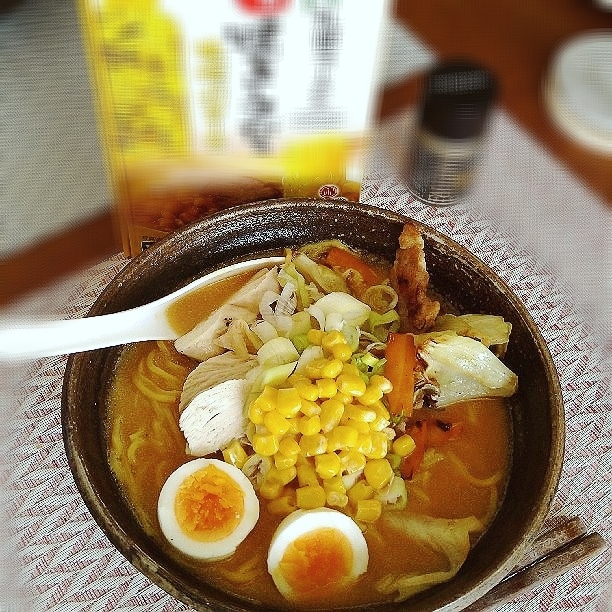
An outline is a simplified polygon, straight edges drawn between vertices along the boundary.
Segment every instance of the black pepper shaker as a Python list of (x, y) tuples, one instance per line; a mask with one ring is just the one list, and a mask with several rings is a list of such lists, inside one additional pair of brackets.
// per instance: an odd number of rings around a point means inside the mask
[(425, 79), (423, 99), (409, 155), (406, 176), (408, 189), (419, 199), (434, 205), (442, 206), (454, 204), (470, 187), (473, 181), (475, 168), (481, 155), (488, 114), (496, 94), (496, 81), (494, 75), (487, 69), (471, 62), (457, 60), (442, 63), (429, 72)]

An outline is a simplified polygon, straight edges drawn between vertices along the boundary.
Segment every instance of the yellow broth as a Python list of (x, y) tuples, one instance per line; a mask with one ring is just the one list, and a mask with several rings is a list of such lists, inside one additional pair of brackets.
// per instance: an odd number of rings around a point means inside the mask
[(245, 272), (217, 282), (209, 286), (200, 288), (181, 297), (167, 308), (166, 316), (172, 328), (180, 335), (185, 334), (217, 308), (223, 304), (227, 297), (239, 289), (253, 276), (255, 272)]
[[(120, 357), (109, 399), (108, 426), (109, 462), (123, 493), (132, 507), (137, 518), (149, 534), (199, 576), (228, 592), (274, 606), (287, 606), (286, 600), (278, 593), (267, 571), (266, 560), (268, 547), (273, 533), (281, 518), (267, 513), (265, 502), (261, 503), (259, 523), (230, 558), (215, 562), (199, 562), (191, 560), (165, 542), (157, 520), (157, 500), (164, 481), (178, 466), (194, 458), (185, 453), (185, 440), (178, 426), (178, 401), (184, 379), (197, 363), (177, 353), (171, 342), (146, 342), (129, 346)], [(411, 481), (407, 481), (408, 504), (405, 510), (395, 511), (447, 518), (458, 518), (472, 515), (489, 525), (503, 496), (510, 460), (509, 456), (511, 429), (507, 408), (502, 400), (480, 400), (457, 404), (434, 414), (435, 418), (464, 423), (460, 438), (429, 452), (423, 468)], [(424, 573), (449, 570), (447, 558), (404, 537), (386, 531), (380, 519), (365, 535), (369, 550), (369, 570), (336, 602), (328, 602), (330, 607), (361, 604), (393, 598), (376, 592), (375, 583), (388, 574)], [(201, 291), (198, 299), (201, 304), (186, 299), (183, 310), (175, 306), (171, 317), (186, 330), (217, 306), (245, 280), (220, 281), (205, 302)]]

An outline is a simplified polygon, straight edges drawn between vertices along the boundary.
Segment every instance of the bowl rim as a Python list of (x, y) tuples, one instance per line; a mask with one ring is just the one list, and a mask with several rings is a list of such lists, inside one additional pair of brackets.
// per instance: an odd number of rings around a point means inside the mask
[[(131, 259), (105, 286), (87, 313), (88, 317), (112, 311), (108, 310), (113, 291), (138, 276), (139, 270), (153, 261), (172, 245), (202, 233), (207, 228), (220, 226), (225, 222), (234, 222), (264, 210), (269, 213), (290, 209), (295, 211), (316, 209), (325, 209), (341, 215), (362, 215), (387, 223), (414, 223), (426, 239), (450, 249), (471, 265), (483, 269), (488, 278), (523, 319), (543, 363), (549, 390), (549, 408), (551, 412), (551, 454), (538, 503), (521, 537), (523, 543), (497, 562), (482, 582), (448, 604), (432, 609), (449, 612), (462, 609), (481, 597), (503, 579), (522, 557), (526, 547), (540, 532), (557, 490), (563, 466), (565, 439), (565, 418), (561, 386), (555, 365), (547, 345), (526, 306), (507, 283), (475, 254), (438, 230), (406, 215), (372, 205), (342, 200), (322, 200), (314, 198), (279, 198), (234, 206), (212, 214), (162, 238), (146, 250)], [(72, 390), (70, 382), (74, 372), (79, 372), (87, 363), (89, 352), (69, 355), (62, 388), (61, 412), (64, 446), (70, 468), (78, 490), (92, 516), (115, 548), (137, 569), (150, 580), (177, 599), (197, 609), (218, 604), (200, 593), (194, 594), (177, 586), (177, 578), (169, 574), (149, 554), (133, 541), (116, 518), (109, 512), (92, 483), (89, 471), (75, 444), (73, 424), (70, 419)], [(203, 266), (202, 274), (247, 257), (239, 256), (212, 267)], [(240, 600), (236, 599), (236, 606), (229, 602), (224, 609), (231, 610), (242, 610)], [(186, 278), (178, 286), (186, 285), (192, 278)], [(116, 347), (97, 351), (120, 351)]]

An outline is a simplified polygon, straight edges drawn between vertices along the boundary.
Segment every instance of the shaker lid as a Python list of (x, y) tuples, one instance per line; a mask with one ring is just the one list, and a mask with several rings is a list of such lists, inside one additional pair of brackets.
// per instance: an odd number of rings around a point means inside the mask
[(433, 133), (445, 138), (460, 139), (475, 137), (483, 132), (490, 107), (495, 97), (497, 86), (495, 77), (488, 69), (469, 61), (460, 60), (444, 61), (432, 69), (426, 76), (421, 120), (423, 125)]

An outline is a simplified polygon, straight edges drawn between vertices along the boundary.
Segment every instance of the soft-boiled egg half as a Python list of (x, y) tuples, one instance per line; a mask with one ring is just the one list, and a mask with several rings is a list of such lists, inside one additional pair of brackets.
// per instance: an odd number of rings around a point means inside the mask
[(162, 532), (171, 544), (184, 553), (198, 559), (218, 559), (230, 556), (251, 531), (259, 519), (259, 502), (251, 482), (237, 467), (216, 459), (200, 458), (183, 464), (169, 476), (162, 488), (158, 501), (158, 518)]
[(272, 538), (267, 559), (268, 570), (277, 588), (286, 599), (296, 602), (324, 602), (327, 596), (347, 587), (367, 570), (369, 557), (366, 540), (357, 524), (348, 516), (339, 511), (328, 508), (319, 508), (310, 510), (296, 510), (281, 521)]

